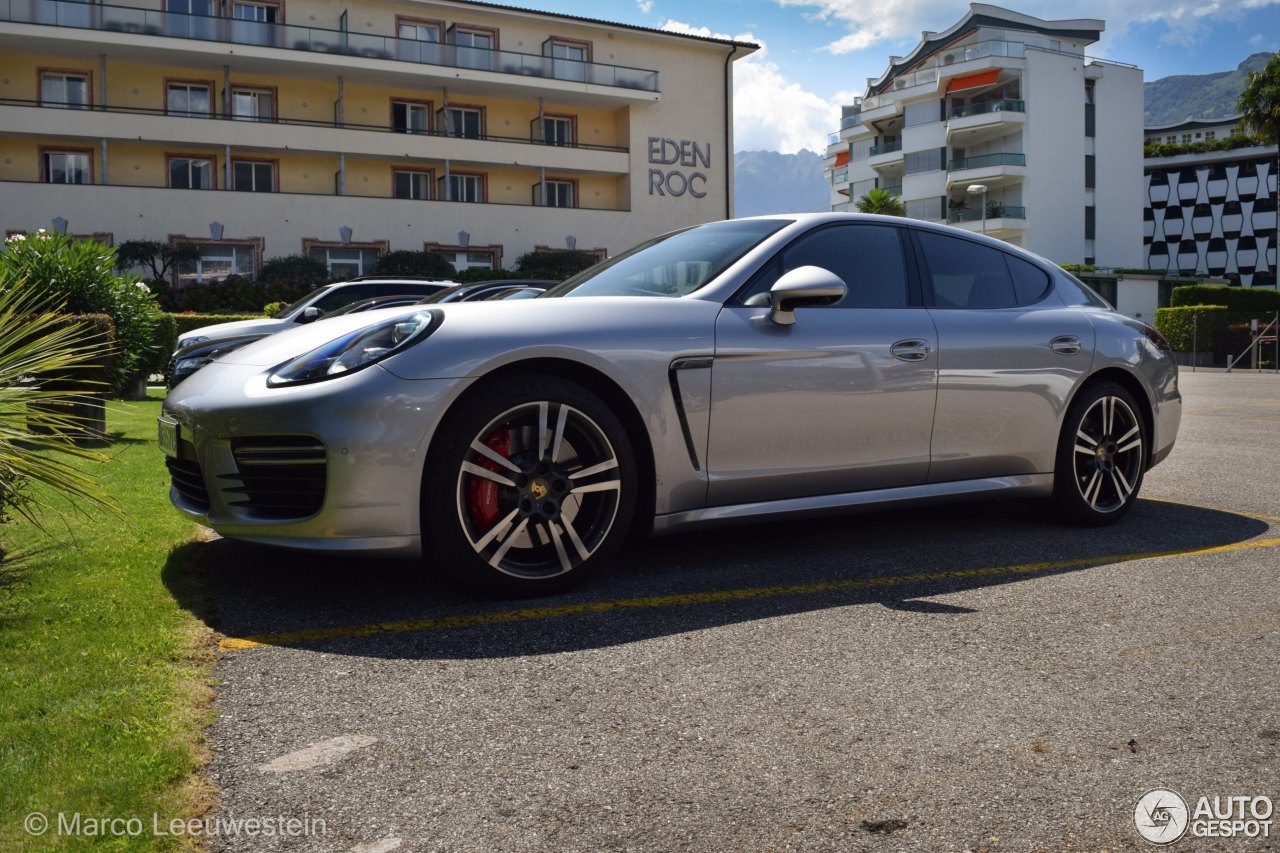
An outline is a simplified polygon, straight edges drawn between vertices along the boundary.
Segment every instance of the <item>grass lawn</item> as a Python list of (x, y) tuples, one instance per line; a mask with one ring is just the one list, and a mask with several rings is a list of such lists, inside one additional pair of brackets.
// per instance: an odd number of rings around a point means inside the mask
[[(4, 557), (0, 564), (0, 850), (165, 849), (181, 845), (174, 837), (156, 839), (151, 833), (153, 813), (166, 828), (170, 819), (197, 816), (213, 804), (213, 795), (197, 775), (203, 760), (203, 731), (211, 716), (209, 671), (214, 654), (208, 629), (186, 607), (201, 610), (200, 593), (186, 559), (199, 528), (176, 514), (167, 502), (168, 478), (155, 440), (159, 396), (147, 401), (109, 404), (110, 461), (92, 466), (124, 511), (119, 515), (103, 510), (70, 518), (69, 525), (50, 518), (51, 538), (18, 518), (0, 526)], [(142, 820), (143, 834), (92, 838), (58, 836), (57, 813), (72, 816)], [(24, 818), (34, 811), (47, 815), (52, 826), (44, 836), (34, 837), (24, 830)]]

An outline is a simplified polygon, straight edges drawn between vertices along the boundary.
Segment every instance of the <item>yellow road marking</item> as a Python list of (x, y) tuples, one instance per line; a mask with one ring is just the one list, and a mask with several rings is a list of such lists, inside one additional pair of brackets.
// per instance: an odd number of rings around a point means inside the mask
[(635, 609), (647, 609), (855, 590), (952, 580), (1029, 574), (1090, 565), (1169, 557), (1217, 554), (1280, 546), (1280, 536), (1210, 547), (1139, 553), (1089, 556), (1069, 559), (1002, 566), (885, 576), (814, 583), (720, 590), (602, 601), (387, 622), (353, 626), (343, 626), (248, 636), (223, 638), (219, 645), (221, 651), (238, 651), (270, 645), (292, 645), (396, 633), (435, 631), (477, 626), (536, 621), (578, 615)]

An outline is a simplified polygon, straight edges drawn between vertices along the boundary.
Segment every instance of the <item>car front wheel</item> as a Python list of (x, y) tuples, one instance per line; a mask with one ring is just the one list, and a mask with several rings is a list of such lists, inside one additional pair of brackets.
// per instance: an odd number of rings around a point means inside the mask
[(439, 446), (432, 449), (424, 482), (424, 550), (453, 578), (482, 591), (504, 595), (536, 595), (558, 591), (578, 582), (607, 562), (628, 532), (635, 504), (636, 465), (623, 424), (602, 400), (580, 385), (559, 378), (521, 376), (484, 384), (460, 403), (441, 426)]
[(1138, 405), (1126, 389), (1114, 382), (1102, 382), (1083, 390), (1069, 408), (1060, 438), (1056, 461), (1054, 499), (1059, 511), (1071, 521), (1090, 526), (1100, 526), (1112, 523), (1127, 513), (1137, 499), (1148, 460), (1148, 435)]

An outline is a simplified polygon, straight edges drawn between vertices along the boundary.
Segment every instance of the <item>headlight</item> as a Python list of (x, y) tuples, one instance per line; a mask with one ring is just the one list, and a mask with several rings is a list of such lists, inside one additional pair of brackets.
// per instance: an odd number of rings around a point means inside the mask
[(325, 344), (276, 368), (268, 379), (268, 385), (273, 387), (325, 380), (361, 369), (402, 351), (428, 336), (441, 323), (442, 312), (421, 311), (416, 313), (398, 317), (359, 329)]
[(177, 348), (179, 350), (189, 345), (204, 342), (211, 339), (207, 336), (193, 336), (191, 337), (178, 339)]
[(174, 367), (174, 372), (179, 373), (197, 370), (212, 360), (208, 357), (196, 357), (194, 358), (185, 358), (177, 361)]

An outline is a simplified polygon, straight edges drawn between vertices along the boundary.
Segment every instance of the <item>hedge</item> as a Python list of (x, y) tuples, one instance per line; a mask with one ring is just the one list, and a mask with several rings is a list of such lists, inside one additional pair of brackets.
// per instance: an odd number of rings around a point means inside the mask
[(1173, 289), (1169, 306), (1174, 308), (1192, 306), (1223, 306), (1227, 310), (1235, 312), (1262, 312), (1269, 315), (1280, 309), (1280, 293), (1274, 290), (1215, 285), (1184, 285)]
[[(1202, 352), (1212, 351), (1215, 338), (1228, 325), (1229, 315), (1227, 307), (1222, 305), (1199, 305), (1156, 309), (1154, 327), (1169, 343), (1174, 351), (1190, 351), (1196, 349)], [(1174, 293), (1185, 288), (1177, 288)]]
[(106, 394), (112, 387), (115, 364), (114, 354), (117, 345), (115, 331), (115, 326), (111, 316), (104, 313), (90, 313), (88, 314), (68, 314), (60, 317), (61, 325), (71, 325), (79, 327), (84, 333), (86, 337), (102, 343), (106, 354), (102, 364), (90, 368), (78, 370), (66, 377), (74, 383), (92, 383), (90, 390), (96, 393)]

